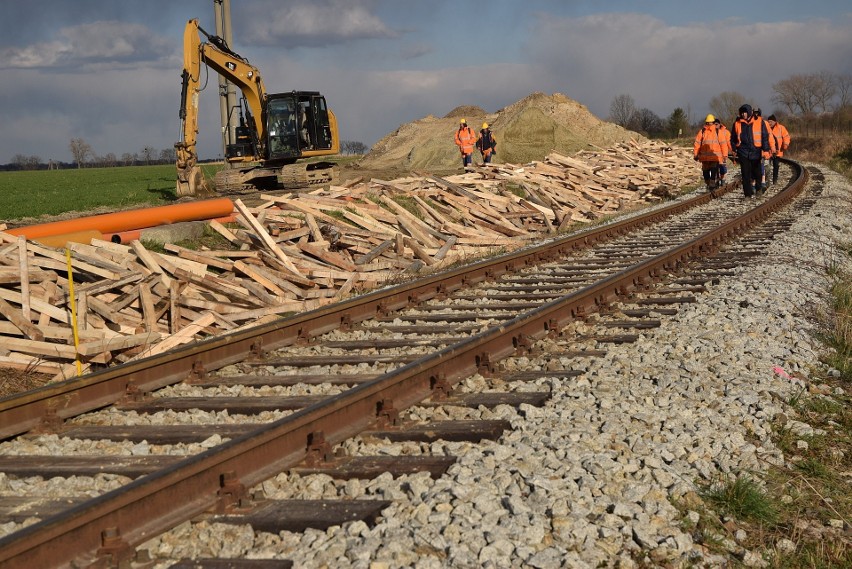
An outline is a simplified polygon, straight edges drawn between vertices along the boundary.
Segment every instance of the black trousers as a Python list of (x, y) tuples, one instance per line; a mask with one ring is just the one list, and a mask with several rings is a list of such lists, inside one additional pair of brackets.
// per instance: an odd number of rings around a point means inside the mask
[(756, 188), (760, 188), (761, 174), (761, 158), (754, 160), (746, 160), (741, 158), (740, 160), (741, 176), (743, 185), (744, 195), (749, 196), (754, 195)]
[(779, 170), (780, 160), (776, 155), (771, 158), (772, 168), (772, 180), (773, 184), (777, 182)]

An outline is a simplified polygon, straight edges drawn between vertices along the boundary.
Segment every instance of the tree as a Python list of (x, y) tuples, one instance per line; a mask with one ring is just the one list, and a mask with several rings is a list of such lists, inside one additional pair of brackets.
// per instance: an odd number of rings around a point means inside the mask
[(81, 138), (71, 138), (69, 145), (69, 149), (72, 155), (74, 161), (77, 165), (78, 168), (82, 168), (87, 160), (88, 156), (93, 154), (93, 150), (91, 146)]
[(37, 170), (41, 162), (40, 157), (34, 155), (32, 156), (27, 156), (20, 154), (16, 154), (13, 158), (11, 163), (16, 166), (17, 169), (24, 170)]
[(774, 84), (772, 88), (775, 93), (773, 101), (785, 107), (790, 114), (809, 115), (819, 112), (827, 112), (830, 108), (831, 102), (838, 91), (837, 84), (837, 77), (830, 73), (824, 71), (819, 73), (805, 74), (795, 74)]
[(649, 137), (661, 135), (664, 131), (662, 119), (647, 108), (643, 108), (634, 112), (630, 119), (627, 128), (634, 131), (642, 133)]
[(709, 105), (711, 113), (722, 122), (725, 124), (732, 124), (738, 115), (738, 110), (740, 106), (746, 102), (746, 98), (738, 92), (734, 91), (725, 91), (711, 98)]
[(341, 147), (341, 151), (345, 154), (357, 154), (362, 155), (366, 153), (368, 149), (366, 145), (359, 141), (342, 141), (340, 145)]
[(837, 83), (838, 94), (839, 98), (838, 109), (843, 109), (851, 104), (852, 104), (852, 99), (850, 99), (850, 88), (852, 88), (852, 74), (841, 74), (837, 76), (836, 85)]
[(670, 137), (679, 137), (686, 134), (689, 127), (689, 122), (686, 113), (682, 108), (679, 107), (674, 109), (674, 110), (667, 120), (666, 128)]
[(609, 121), (621, 126), (627, 128), (631, 121), (631, 119), (636, 111), (635, 101), (629, 94), (622, 94), (615, 97), (611, 103), (610, 110)]
[(141, 151), (142, 157), (146, 164), (146, 165), (150, 165), (153, 160), (155, 155), (156, 155), (156, 151), (153, 147), (149, 146), (145, 146)]
[(160, 150), (159, 159), (162, 163), (166, 164), (171, 163), (175, 163), (177, 159), (176, 149), (172, 147)]
[(135, 161), (136, 160), (135, 155), (126, 152), (122, 154), (121, 160), (124, 166), (128, 166), (132, 165)]

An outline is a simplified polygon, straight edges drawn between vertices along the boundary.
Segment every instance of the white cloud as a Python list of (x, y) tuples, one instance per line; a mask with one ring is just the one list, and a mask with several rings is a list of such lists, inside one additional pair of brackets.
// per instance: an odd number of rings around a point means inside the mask
[(691, 104), (694, 114), (703, 114), (711, 98), (723, 91), (738, 91), (767, 108), (771, 106), (772, 84), (792, 74), (813, 72), (825, 69), (838, 73), (849, 72), (852, 59), (852, 20), (763, 23), (751, 23), (731, 20), (671, 27), (653, 16), (623, 13), (619, 14), (602, 14), (581, 18), (541, 18), (526, 49), (532, 64), (568, 85), (564, 93), (587, 104), (593, 112), (605, 116), (612, 98), (621, 93), (631, 94), (639, 107), (646, 107), (665, 118), (677, 106), (685, 108)]
[(141, 62), (158, 61), (172, 57), (178, 44), (173, 40), (157, 36), (147, 26), (113, 21), (99, 21), (60, 29), (58, 33), (60, 38), (53, 41), (17, 47), (10, 47), (0, 50), (0, 68), (57, 68), (61, 70), (76, 70), (80, 66), (97, 64), (122, 65)]
[(261, 2), (246, 7), (248, 18), (240, 18), (247, 29), (240, 36), (245, 44), (272, 45), (287, 47), (310, 46), (323, 46), (344, 43), (354, 40), (376, 38), (394, 38), (398, 34), (389, 28), (375, 15), (371, 13), (369, 4), (351, 0), (318, 0), (310, 3), (298, 2)]

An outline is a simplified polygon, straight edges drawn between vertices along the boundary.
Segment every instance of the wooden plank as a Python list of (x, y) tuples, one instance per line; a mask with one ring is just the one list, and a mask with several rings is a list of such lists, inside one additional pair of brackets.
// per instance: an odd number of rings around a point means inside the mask
[(328, 250), (326, 245), (311, 243), (306, 243), (298, 245), (301, 250), (331, 265), (346, 271), (353, 271), (357, 270), (357, 265), (347, 259), (339, 253), (333, 252)]
[(158, 327), (154, 300), (149, 285), (144, 282), (139, 284), (138, 288), (139, 296), (139, 301), (142, 308), (144, 326), (147, 332), (156, 332)]
[[(98, 276), (103, 278), (114, 279), (121, 278), (125, 274), (122, 272), (102, 268), (93, 264), (77, 259), (72, 254), (71, 259), (72, 268), (82, 272)], [(32, 252), (40, 256), (57, 262), (67, 269), (67, 262), (65, 254), (30, 242), (27, 248)]]
[[(30, 297), (29, 276), (29, 265), (27, 257), (27, 241), (25, 237), (19, 235), (18, 242), (20, 280), (22, 299), (21, 310), (23, 319), (28, 327), (32, 326), (31, 322), (32, 318), (31, 314), (29, 301)], [(30, 330), (22, 329), (27, 335), (33, 339), (43, 339), (43, 335), (39, 338), (33, 337), (29, 332), (33, 330), (30, 327)]]
[(239, 247), (247, 242), (246, 240), (236, 235), (236, 234), (219, 222), (215, 220), (211, 220), (207, 223), (210, 227), (233, 245)]
[(380, 255), (387, 250), (394, 246), (394, 239), (387, 239), (372, 249), (368, 253), (359, 256), (354, 259), (354, 265), (363, 265), (368, 263)]
[(144, 266), (159, 276), (160, 279), (164, 286), (168, 288), (171, 284), (171, 279), (160, 265), (152, 253), (148, 251), (138, 240), (135, 240), (130, 243), (130, 246)]
[(44, 333), (36, 326), (32, 323), (30, 319), (22, 314), (22, 311), (14, 307), (5, 300), (0, 299), (0, 314), (9, 320), (9, 322), (19, 329), (28, 339), (39, 341), (43, 341), (45, 337)]
[(283, 298), (291, 298), (291, 295), (280, 287), (257, 268), (252, 267), (242, 261), (236, 261), (234, 265), (236, 270), (242, 273), (262, 285), (274, 294)]
[(131, 360), (135, 360), (162, 353), (182, 344), (187, 343), (193, 340), (195, 335), (202, 332), (215, 321), (213, 314), (205, 313), (195, 320), (175, 333), (169, 336), (159, 343), (143, 351)]
[(284, 265), (287, 269), (296, 274), (300, 275), (299, 271), (289, 258), (252, 214), (239, 198), (234, 203), (236, 208), (244, 217), (246, 221), (259, 238), (272, 254), (276, 256)]
[[(70, 322), (70, 312), (51, 303), (32, 297), (30, 299), (31, 309), (42, 314), (47, 314), (53, 319), (66, 324)], [(15, 291), (0, 287), (0, 298), (9, 302), (18, 304), (22, 304), (22, 296), (20, 292)]]
[(233, 261), (222, 259), (204, 252), (190, 250), (173, 244), (168, 243), (164, 245), (164, 249), (173, 253), (182, 258), (200, 263), (205, 265), (214, 267), (226, 271), (231, 271), (233, 268)]
[(72, 360), (76, 358), (76, 351), (74, 347), (62, 344), (40, 341), (5, 337), (3, 340), (3, 348), (30, 355), (39, 355)]
[(435, 261), (420, 245), (416, 240), (409, 238), (405, 238), (404, 241), (406, 246), (410, 248), (418, 258), (422, 260), (427, 265), (431, 266)]
[(80, 344), (79, 349), (80, 355), (89, 357), (106, 352), (125, 350), (132, 347), (145, 346), (153, 343), (159, 340), (163, 336), (156, 332), (148, 332), (140, 334), (136, 334), (110, 338), (83, 343)]

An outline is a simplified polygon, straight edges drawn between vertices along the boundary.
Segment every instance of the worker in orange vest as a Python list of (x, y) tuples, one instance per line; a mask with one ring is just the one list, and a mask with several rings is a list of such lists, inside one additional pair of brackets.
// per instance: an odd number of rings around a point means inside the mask
[(723, 150), (723, 146), (719, 139), (718, 131), (715, 125), (715, 118), (712, 114), (708, 114), (703, 127), (697, 134), (694, 141), (694, 159), (701, 162), (703, 177), (708, 191), (712, 193), (717, 186), (719, 171), (719, 164), (724, 161), (726, 155)]
[(719, 174), (717, 186), (721, 187), (725, 182), (725, 178), (728, 169), (726, 164), (728, 157), (732, 154), (731, 143), (731, 133), (717, 117), (714, 122), (717, 129), (720, 144), (722, 145), (723, 159), (719, 166)]
[(772, 166), (772, 185), (776, 184), (779, 170), (779, 157), (782, 157), (784, 152), (789, 148), (790, 140), (790, 136), (788, 131), (785, 126), (778, 122), (774, 114), (768, 117), (766, 122), (771, 136), (775, 140), (776, 152), (771, 158)]
[(459, 148), (462, 155), (463, 163), (463, 167), (470, 166), (472, 161), (472, 155), (477, 139), (476, 135), (472, 129), (467, 125), (466, 121), (463, 117), (460, 121), (459, 127), (455, 135), (455, 143)]
[[(766, 175), (766, 169), (768, 161), (776, 154), (776, 146), (774, 137), (770, 135), (768, 138), (770, 149), (767, 151), (762, 152), (761, 169), (761, 173), (760, 194), (763, 194), (767, 190)], [(762, 112), (760, 108), (756, 108), (753, 113), (757, 120), (763, 121), (766, 125), (762, 118)], [(767, 132), (769, 129), (767, 125)]]
[(758, 117), (754, 117), (751, 105), (745, 104), (738, 109), (738, 117), (731, 128), (731, 146), (736, 155), (736, 160), (740, 164), (744, 195), (752, 198), (760, 189), (762, 153), (770, 151), (769, 134), (766, 124)]

